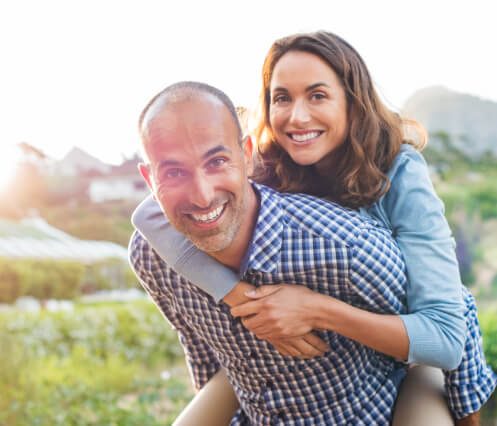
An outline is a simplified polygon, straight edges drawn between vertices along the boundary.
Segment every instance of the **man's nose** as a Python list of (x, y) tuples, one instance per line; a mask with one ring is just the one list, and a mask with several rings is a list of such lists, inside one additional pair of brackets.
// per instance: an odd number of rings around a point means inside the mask
[(190, 192), (190, 202), (197, 207), (202, 209), (210, 207), (213, 200), (215, 196), (215, 190), (214, 186), (210, 178), (202, 173), (196, 173), (192, 180), (192, 186)]
[(311, 118), (308, 106), (305, 101), (306, 100), (298, 99), (294, 102), (291, 112), (291, 116), (290, 119), (291, 123), (298, 125), (303, 124), (309, 122)]

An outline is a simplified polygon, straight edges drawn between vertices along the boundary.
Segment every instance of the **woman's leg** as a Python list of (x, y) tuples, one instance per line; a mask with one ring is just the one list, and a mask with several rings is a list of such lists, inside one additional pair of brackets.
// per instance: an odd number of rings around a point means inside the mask
[(220, 369), (202, 389), (197, 394), (190, 402), (173, 424), (173, 426), (228, 426), (239, 407), (238, 400), (237, 400), (232, 387), (227, 377), (224, 369)]
[(446, 426), (454, 426), (454, 421), (448, 407), (445, 395), (443, 374), (441, 370), (433, 367), (421, 366), (415, 366), (410, 368), (406, 377), (401, 384), (394, 411), (392, 426), (425, 426), (429, 425)]

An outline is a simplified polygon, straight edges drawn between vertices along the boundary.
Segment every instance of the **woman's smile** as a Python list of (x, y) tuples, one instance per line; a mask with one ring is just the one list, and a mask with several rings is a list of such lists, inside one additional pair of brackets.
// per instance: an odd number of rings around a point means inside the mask
[(270, 87), (271, 99), (269, 115), (272, 132), (276, 140), (297, 164), (304, 165), (311, 165), (315, 164), (327, 156), (344, 142), (348, 132), (346, 95), (339, 78), (331, 67), (319, 57), (310, 53), (299, 51), (290, 51), (282, 56), (276, 64), (272, 75)]

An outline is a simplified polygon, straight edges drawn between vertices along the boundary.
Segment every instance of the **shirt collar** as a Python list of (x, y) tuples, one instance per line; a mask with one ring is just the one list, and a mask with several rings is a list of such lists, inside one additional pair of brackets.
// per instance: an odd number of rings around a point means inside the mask
[(279, 194), (273, 190), (263, 185), (252, 183), (254, 189), (259, 198), (260, 205), (258, 217), (250, 244), (241, 264), (241, 276), (243, 276), (248, 269), (253, 269), (271, 273), (277, 270), (279, 262), (282, 243), (282, 237), (283, 225), (282, 221), (283, 213), (282, 209), (279, 203), (280, 199)]

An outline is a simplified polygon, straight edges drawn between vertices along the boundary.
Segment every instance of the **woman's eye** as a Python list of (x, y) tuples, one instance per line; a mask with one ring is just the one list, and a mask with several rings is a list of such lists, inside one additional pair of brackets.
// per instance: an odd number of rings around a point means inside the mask
[(326, 95), (322, 93), (314, 93), (311, 95), (311, 99), (316, 100), (320, 100), (326, 98)]
[(275, 104), (287, 102), (289, 102), (290, 98), (288, 95), (280, 94), (275, 96), (274, 95), (273, 102)]

